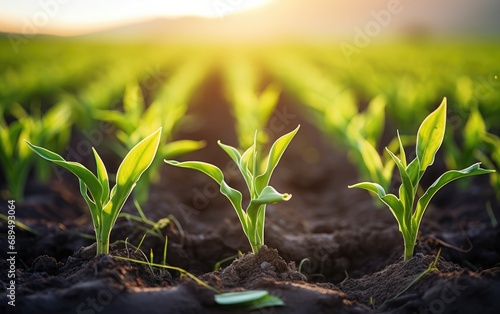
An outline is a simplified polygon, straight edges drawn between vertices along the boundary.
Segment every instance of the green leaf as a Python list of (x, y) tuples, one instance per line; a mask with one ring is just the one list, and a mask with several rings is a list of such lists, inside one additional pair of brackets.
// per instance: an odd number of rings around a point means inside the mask
[(206, 174), (219, 183), (221, 193), (229, 199), (235, 209), (244, 231), (250, 243), (253, 252), (257, 253), (264, 242), (265, 205), (271, 203), (288, 200), (292, 195), (279, 193), (273, 188), (264, 184), (261, 188), (256, 188), (258, 183), (256, 180), (260, 178), (260, 184), (268, 183), (272, 173), (288, 144), (298, 130), (299, 126), (295, 130), (281, 137), (273, 144), (267, 157), (267, 167), (258, 178), (256, 173), (261, 169), (259, 156), (260, 152), (257, 140), (257, 130), (254, 134), (254, 143), (241, 155), (237, 149), (231, 146), (223, 144), (219, 141), (218, 144), (230, 157), (237, 165), (247, 184), (250, 194), (250, 201), (245, 212), (242, 207), (242, 193), (230, 187), (224, 180), (223, 172), (218, 167), (207, 163), (194, 161), (180, 162), (169, 160), (165, 160), (165, 162), (175, 166), (197, 170)]
[(414, 197), (414, 191), (410, 176), (408, 174), (403, 164), (400, 159), (395, 156), (390, 150), (386, 149), (386, 150), (395, 163), (399, 171), (402, 182), (399, 193), (399, 197), (402, 203), (404, 208), (405, 218), (405, 222), (409, 222), (412, 212)]
[(427, 190), (418, 201), (416, 210), (415, 215), (416, 222), (419, 223), (424, 212), (428, 205), (430, 201), (437, 191), (447, 184), (455, 180), (465, 177), (471, 176), (492, 173), (496, 171), (490, 170), (480, 168), (480, 163), (476, 163), (467, 168), (460, 170), (451, 170), (446, 172), (437, 179)]
[(364, 189), (368, 191), (372, 192), (380, 196), (381, 195), (386, 195), (386, 193), (383, 187), (380, 185), (376, 183), (368, 182), (362, 182), (353, 185), (349, 185), (348, 188), (355, 188)]
[(370, 142), (363, 138), (359, 138), (357, 141), (356, 146), (361, 157), (362, 163), (366, 169), (371, 180), (377, 181), (382, 184), (384, 188), (388, 188), (389, 182), (386, 182), (383, 172), (384, 167), (380, 156), (374, 146)]
[(281, 299), (275, 296), (270, 295), (268, 291), (262, 290), (252, 290), (248, 291), (224, 293), (216, 295), (214, 297), (217, 304), (225, 306), (235, 307), (249, 311), (274, 306), (284, 306), (285, 304)]
[(218, 140), (218, 145), (226, 152), (235, 163), (238, 167), (247, 185), (249, 192), (252, 193), (253, 185), (253, 178), (251, 173), (248, 167), (248, 160), (253, 150), (253, 145), (248, 149), (244, 152), (243, 157), (237, 149), (229, 145), (224, 144)]
[(235, 164), (240, 165), (241, 163), (241, 155), (237, 149), (229, 145), (223, 144), (220, 140), (216, 142), (229, 156), (235, 163)]
[(444, 98), (441, 104), (435, 111), (428, 115), (422, 123), (417, 133), (416, 153), (420, 164), (420, 172), (424, 172), (428, 166), (432, 165), (434, 161), (435, 155), (442, 143), (444, 137), (446, 124), (446, 111), (447, 105), (446, 98)]
[[(359, 115), (354, 116), (349, 122), (346, 128), (345, 135), (345, 140), (349, 145), (354, 146), (357, 144), (359, 140), (365, 136), (362, 132), (363, 128), (365, 125), (365, 116), (361, 114), (357, 114)], [(371, 140), (367, 136), (366, 140), (372, 143)]]
[(389, 207), (389, 208), (396, 219), (398, 223), (400, 232), (404, 232), (406, 230), (405, 211), (403, 204), (395, 195), (391, 194), (387, 194), (379, 198)]
[(224, 293), (215, 295), (215, 299), (216, 303), (223, 305), (232, 305), (244, 303), (254, 301), (264, 297), (270, 293), (264, 290), (249, 290), (251, 291), (234, 292)]
[(90, 191), (92, 197), (92, 201), (96, 203), (98, 207), (102, 207), (102, 201), (103, 188), (100, 182), (96, 176), (89, 170), (79, 163), (75, 162), (69, 162), (59, 155), (48, 150), (42, 147), (36, 146), (26, 141), (26, 142), (30, 147), (33, 151), (43, 158), (56, 164), (66, 169), (71, 172), (75, 175), (87, 186)]
[(105, 121), (111, 123), (115, 125), (120, 129), (125, 131), (125, 133), (129, 134), (133, 132), (135, 128), (134, 123), (131, 122), (126, 115), (121, 112), (114, 110), (99, 110), (95, 109), (93, 115), (96, 119)]
[(390, 183), (392, 178), (393, 171), (395, 164), (390, 160), (389, 159), (386, 163), (384, 168), (383, 168), (381, 173), (383, 178), (383, 181), (382, 181), (387, 189), (390, 187)]
[(399, 145), (400, 160), (404, 168), (405, 166), (406, 169), (407, 165), (406, 155), (403, 143), (399, 133), (399, 131), (397, 131), (397, 138)]
[(206, 141), (181, 140), (170, 142), (161, 148), (161, 154), (162, 158), (172, 158), (176, 156), (183, 155), (191, 152), (196, 151), (206, 146)]
[(99, 231), (100, 233), (101, 225), (101, 211), (102, 207), (98, 208), (96, 204), (89, 198), (88, 193), (88, 188), (86, 184), (81, 180), (79, 178), (79, 182), (80, 192), (82, 196), (86, 202), (89, 208), (93, 222), (94, 228), (96, 232), (96, 235)]
[(266, 296), (260, 299), (250, 302), (251, 303), (245, 306), (245, 307), (248, 311), (252, 311), (268, 307), (280, 306), (284, 306), (286, 305), (283, 300), (282, 300), (278, 297), (269, 294), (269, 295)]
[(269, 118), (273, 112), (279, 99), (281, 91), (278, 85), (271, 83), (264, 90), (259, 97), (259, 109), (257, 113), (259, 116), (260, 127), (264, 127), (265, 122), (269, 120)]
[(208, 163), (196, 161), (192, 161), (180, 162), (173, 160), (165, 160), (166, 163), (174, 166), (191, 169), (200, 171), (204, 173), (210, 177), (214, 180), (220, 185), (224, 179), (223, 172), (219, 168), (214, 165)]
[(20, 136), (23, 126), (19, 121), (16, 121), (7, 127), (7, 126), (1, 128), (1, 151), (3, 152), (2, 161), (11, 163), (14, 162), (16, 152), (15, 148), (17, 144), (20, 140)]
[(406, 169), (409, 176), (411, 180), (413, 188), (416, 189), (418, 188), (418, 184), (421, 177), (420, 176), (420, 166), (418, 160), (418, 158), (415, 158), (407, 167)]
[(493, 162), (497, 164), (497, 168), (500, 167), (500, 137), (497, 136), (491, 133), (487, 133), (484, 137), (484, 142), (488, 144), (490, 146), (491, 152), (491, 153), (490, 157)]
[(101, 204), (105, 204), (109, 198), (110, 187), (109, 186), (109, 181), (107, 171), (105, 166), (102, 160), (97, 152), (93, 147), (92, 149), (96, 163), (97, 178), (101, 184), (103, 191), (101, 199)]
[(138, 84), (132, 84), (126, 87), (123, 102), (124, 112), (128, 115), (134, 119), (140, 119), (141, 114), (144, 110), (144, 101), (141, 90)]
[(223, 172), (217, 167), (211, 164), (203, 162), (194, 161), (180, 162), (172, 160), (165, 160), (166, 163), (174, 166), (196, 170), (204, 173), (210, 177), (217, 182), (220, 186), (220, 192), (228, 198), (235, 209), (239, 218), (242, 223), (244, 231), (247, 227), (247, 217), (242, 207), (242, 194), (238, 191), (230, 187), (224, 180)]
[(371, 100), (365, 113), (364, 114), (365, 119), (364, 132), (369, 142), (373, 144), (377, 143), (383, 131), (385, 118), (385, 113), (386, 101), (383, 96), (379, 95)]
[(60, 103), (52, 107), (47, 111), (41, 120), (41, 128), (45, 136), (50, 137), (54, 137), (58, 134), (65, 132), (68, 128), (69, 124), (71, 120), (72, 110), (66, 103)]
[(406, 230), (405, 215), (405, 210), (403, 204), (395, 195), (386, 193), (383, 187), (376, 183), (368, 182), (362, 182), (352, 185), (348, 186), (348, 188), (357, 188), (364, 189), (376, 194), (382, 202), (384, 202), (389, 208), (398, 222), (400, 232), (403, 232)]
[(29, 156), (30, 150), (27, 146), (23, 145), (22, 141), (19, 139), (29, 139), (31, 138), (31, 134), (34, 133), (34, 121), (31, 119), (25, 120), (23, 119), (24, 123), (23, 121), (22, 127), (20, 131), (18, 139), (12, 143), (16, 143), (17, 157), (22, 160), (26, 160)]
[(266, 186), (262, 191), (258, 198), (251, 201), (252, 205), (258, 205), (271, 204), (283, 201), (288, 201), (293, 196), (290, 194), (282, 194), (276, 191), (273, 187), (269, 186)]
[(132, 191), (136, 183), (144, 172), (152, 163), (158, 148), (160, 140), (162, 128), (159, 129), (139, 142), (135, 147), (133, 147), (125, 157), (119, 167), (116, 176), (116, 184), (114, 188), (114, 193), (111, 200), (103, 209), (109, 216), (111, 225), (113, 224), (121, 209), (126, 200)]
[(270, 150), (265, 171), (260, 175), (255, 178), (256, 187), (256, 191), (259, 192), (263, 190), (269, 183), (272, 174), (283, 154), (290, 142), (298, 131), (300, 127), (300, 125), (292, 131), (282, 136), (275, 141)]
[(404, 148), (404, 146), (415, 145), (416, 143), (416, 139), (417, 137), (413, 135), (403, 135), (399, 134), (399, 131), (397, 131), (398, 136), (391, 140), (391, 142), (386, 146), (393, 152), (398, 150), (400, 146), (400, 141), (403, 145)]
[(472, 150), (477, 147), (482, 140), (486, 133), (486, 126), (484, 121), (478, 109), (476, 108), (472, 110), (472, 111), (464, 127), (464, 146), (468, 151)]

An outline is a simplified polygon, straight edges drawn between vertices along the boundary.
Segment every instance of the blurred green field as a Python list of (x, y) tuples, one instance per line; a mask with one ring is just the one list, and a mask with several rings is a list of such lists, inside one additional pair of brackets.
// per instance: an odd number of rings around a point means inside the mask
[(318, 93), (320, 97), (329, 97), (343, 91), (348, 91), (357, 103), (361, 105), (378, 95), (384, 95), (388, 102), (389, 114), (409, 127), (405, 122), (417, 121), (444, 96), (448, 97), (453, 112), (463, 117), (467, 115), (471, 108), (478, 106), (490, 125), (498, 120), (500, 112), (500, 60), (498, 56), (500, 43), (439, 43), (433, 42), (375, 43), (348, 57), (344, 56), (338, 45), (216, 46), (170, 45), (166, 44), (109, 42), (72, 39), (65, 40), (53, 39), (32, 40), (15, 54), (8, 39), (4, 38), (0, 43), (0, 105), (6, 111), (16, 102), (27, 108), (40, 103), (44, 109), (66, 98), (72, 98), (82, 107), (111, 108), (119, 102), (127, 83), (138, 82), (153, 93), (159, 89), (159, 82), (167, 79), (182, 63), (192, 59), (209, 58), (212, 72), (206, 73), (207, 77), (218, 74), (223, 64), (234, 56), (250, 59), (261, 77), (269, 76), (283, 86), (285, 92), (293, 94)]
[[(32, 39), (15, 54), (7, 37), (0, 41), (0, 112), (2, 173), (1, 184), (8, 186), (11, 194), (21, 195), (22, 187), (14, 189), (14, 185), (22, 185), (7, 174), (14, 169), (30, 169), (38, 164), (24, 146), (23, 138), (63, 154), (73, 133), (94, 128), (100, 121), (115, 122), (119, 120), (102, 114), (107, 110), (114, 110), (116, 115), (125, 114), (123, 97), (127, 88), (138, 84), (144, 101), (143, 112), (152, 106), (164, 108), (158, 116), (168, 120), (170, 113), (177, 110), (174, 121), (169, 121), (166, 142), (171, 138), (200, 87), (212, 80), (221, 80), (223, 89), (213, 93), (223, 95), (231, 105), (241, 146), (245, 146), (253, 135), (248, 130), (264, 127), (279, 99), (293, 99), (301, 111), (336, 143), (348, 150), (356, 149), (362, 136), (378, 151), (389, 142), (381, 139), (384, 132), (394, 135), (396, 128), (402, 135), (413, 134), (422, 120), (446, 97), (448, 101), (447, 165), (460, 167), (479, 156), (491, 167), (499, 168), (498, 135), (500, 131), (500, 42), (418, 42), (374, 43), (349, 56), (344, 55), (338, 45), (212, 45), (154, 44), (150, 42), (111, 42), (71, 39)], [(50, 174), (38, 169), (38, 179), (47, 180)], [(131, 146), (124, 138), (134, 130), (129, 130), (121, 139), (124, 146)], [(134, 127), (140, 129), (141, 111)], [(136, 143), (141, 136), (135, 135), (130, 141)], [(158, 127), (148, 123), (148, 131)], [(363, 163), (359, 158), (354, 157), (352, 162)], [(262, 109), (255, 107), (264, 102)], [(22, 175), (27, 178), (27, 170)]]

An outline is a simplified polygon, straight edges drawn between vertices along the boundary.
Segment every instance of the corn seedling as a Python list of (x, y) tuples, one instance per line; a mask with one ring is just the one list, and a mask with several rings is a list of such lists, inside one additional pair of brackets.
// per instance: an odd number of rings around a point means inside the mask
[[(255, 66), (248, 58), (238, 58), (234, 57), (225, 67), (224, 75), (227, 98), (232, 105), (232, 113), (236, 121), (236, 131), (240, 147), (248, 147), (252, 145), (253, 141), (253, 132), (256, 130), (263, 130), (268, 122), (277, 104), (280, 94), (280, 90), (277, 85), (272, 83), (265, 87), (263, 91), (258, 93), (260, 76)], [(264, 132), (260, 132), (258, 140), (263, 144), (267, 143), (269, 135)]]
[[(487, 132), (485, 123), (478, 109), (474, 108), (470, 113), (468, 118), (463, 128), (462, 132), (458, 133), (456, 132), (452, 132), (446, 135), (444, 141), (445, 153), (444, 160), (448, 168), (457, 168), (462, 167), (471, 163), (475, 160), (474, 156), (478, 150), (482, 150), (482, 146), (484, 146), (484, 138)], [(461, 139), (461, 143), (459, 146), (455, 137)]]
[(489, 156), (484, 153), (480, 151), (476, 151), (475, 156), (480, 160), (488, 167), (498, 171), (494, 173), (490, 176), (490, 181), (493, 188), (496, 194), (496, 198), (500, 201), (500, 172), (497, 170), (500, 170), (500, 137), (490, 133), (486, 133), (483, 139), (489, 148), (491, 152)]
[(10, 195), (6, 197), (6, 199), (12, 197), (17, 200), (22, 200), (24, 194), (24, 190), (29, 171), (32, 165), (31, 152), (27, 148), (22, 145), (21, 139), (24, 138), (29, 137), (29, 131), (26, 126), (30, 124), (31, 120), (19, 120), (7, 125), (3, 119), (0, 122), (0, 157), (2, 168)]
[(335, 82), (313, 65), (292, 54), (288, 54), (284, 56), (273, 56), (268, 64), (277, 76), (307, 108), (307, 117), (322, 129), (332, 140), (342, 143), (349, 152), (350, 160), (355, 164), (363, 179), (376, 181), (382, 186), (387, 189), (390, 183), (394, 166), (392, 159), (388, 156), (380, 156), (377, 149), (384, 127), (386, 102), (385, 98), (380, 95), (371, 100), (366, 110), (359, 112), (356, 99), (352, 91)]
[(181, 67), (160, 89), (159, 93), (151, 105), (146, 108), (140, 87), (136, 84), (127, 85), (123, 101), (123, 112), (112, 110), (100, 110), (95, 113), (97, 118), (114, 124), (118, 127), (117, 136), (122, 145), (115, 145), (114, 148), (118, 155), (123, 156), (143, 137), (159, 127), (163, 129), (159, 150), (157, 156), (148, 170), (137, 184), (133, 197), (143, 204), (148, 199), (149, 186), (158, 179), (158, 169), (164, 158), (171, 158), (197, 150), (205, 146), (205, 141), (180, 140), (171, 142), (172, 133), (187, 111), (187, 105), (193, 91), (200, 82), (204, 74), (204, 65), (194, 62), (189, 62)]
[[(444, 144), (446, 148), (445, 160), (448, 167), (460, 167), (470, 163), (475, 158), (483, 163), (486, 167), (498, 170), (500, 166), (500, 138), (496, 135), (488, 132), (486, 124), (478, 108), (473, 108), (466, 122), (462, 133), (460, 134), (463, 140), (461, 146), (457, 145), (452, 137), (445, 138)], [(500, 173), (497, 172), (490, 175), (490, 181), (492, 186), (496, 193), (496, 197), (500, 200)], [(466, 186), (462, 186), (464, 189)]]
[(324, 132), (335, 139), (345, 142), (346, 130), (350, 121), (358, 112), (356, 98), (351, 90), (322, 71), (311, 62), (293, 53), (283, 51), (280, 53), (272, 53), (266, 59), (266, 64), (281, 84), (289, 90), (305, 107), (316, 125), (323, 127)]
[[(282, 194), (278, 192), (269, 184), (271, 176), (274, 170), (293, 137), (297, 132), (300, 126), (298, 126), (295, 130), (278, 138), (271, 147), (269, 153), (266, 158), (260, 159), (261, 152), (257, 142), (257, 131), (254, 137), (254, 144), (251, 146), (242, 154), (234, 147), (218, 142), (219, 146), (227, 153), (237, 166), (243, 177), (251, 197), (246, 210), (243, 210), (242, 203), (242, 193), (228, 185), (224, 179), (223, 171), (214, 165), (205, 162), (193, 161), (181, 162), (170, 160), (164, 160), (170, 165), (197, 170), (204, 173), (216, 181), (220, 186), (220, 192), (228, 198), (234, 208), (242, 226), (244, 232), (251, 246), (253, 253), (258, 253), (260, 249), (264, 244), (264, 229), (266, 205), (283, 201), (287, 201), (291, 198), (291, 194)], [(257, 161), (265, 160), (261, 163)]]
[(161, 134), (161, 128), (160, 128), (133, 147), (123, 160), (117, 171), (116, 178), (116, 185), (110, 190), (107, 170), (96, 150), (93, 149), (94, 156), (97, 168), (97, 176), (78, 162), (67, 162), (63, 157), (46, 149), (27, 142), (30, 148), (41, 157), (56, 164), (71, 172), (78, 177), (80, 185), (80, 191), (89, 208), (93, 221), (97, 244), (97, 254), (108, 254), (110, 233), (125, 202), (143, 173), (151, 164), (157, 152)]
[(35, 168), (35, 173), (40, 181), (47, 181), (49, 177), (47, 170), (48, 168), (38, 163), (31, 152), (22, 140), (27, 139), (40, 143), (49, 147), (50, 149), (58, 151), (65, 147), (69, 141), (70, 131), (69, 124), (71, 113), (68, 107), (63, 102), (49, 109), (44, 115), (37, 113), (29, 114), (19, 105), (12, 105), (10, 113), (16, 120), (7, 125), (3, 112), (0, 108), (0, 155), (1, 167), (5, 176), (10, 197), (20, 201), (23, 199), (26, 182), (30, 170)]
[(488, 158), (486, 155), (479, 153), (475, 155), (477, 156), (477, 158), (483, 162), (488, 168), (494, 168), (496, 172), (491, 174), (490, 181), (491, 186), (492, 186), (497, 200), (500, 201), (500, 166), (497, 166), (500, 164), (500, 160), (495, 161), (491, 160), (494, 157)]
[(175, 61), (175, 56), (176, 52), (164, 52), (160, 53), (146, 49), (141, 49), (141, 58), (136, 58), (130, 57), (135, 51), (123, 51), (119, 54), (115, 54), (112, 58), (103, 64), (100, 71), (93, 73), (93, 79), (77, 92), (76, 98), (79, 104), (78, 109), (80, 118), (77, 122), (80, 127), (89, 127), (93, 122), (93, 118), (97, 111), (112, 108), (112, 106), (118, 103), (122, 96), (127, 85), (140, 79), (151, 75), (151, 64), (159, 64), (163, 67), (167, 66)]
[(372, 180), (378, 182), (384, 189), (388, 189), (390, 184), (394, 167), (395, 164), (389, 156), (380, 156), (377, 149), (381, 135), (383, 131), (385, 118), (384, 110), (386, 105), (385, 99), (380, 96), (373, 99), (369, 104), (366, 110), (353, 116), (347, 126), (347, 130), (345, 133), (345, 141), (351, 152), (349, 155), (359, 170), (362, 178), (368, 180)]
[[(437, 179), (417, 201), (416, 197), (419, 183), (427, 168), (433, 164), (436, 153), (440, 147), (444, 138), (446, 123), (446, 98), (444, 98), (440, 106), (425, 118), (417, 132), (416, 153), (416, 158), (408, 164), (403, 145), (398, 134), (399, 141), (400, 157), (396, 156), (393, 152), (386, 148), (387, 153), (391, 156), (399, 171), (402, 183), (399, 189), (399, 197), (393, 194), (387, 193), (380, 184), (371, 182), (364, 182), (349, 186), (349, 188), (361, 188), (376, 194), (381, 201), (388, 206), (397, 221), (404, 240), (404, 261), (409, 260), (413, 255), (419, 228), (423, 215), (432, 198), (438, 190), (450, 182), (464, 177), (490, 173), (495, 171), (480, 168), (480, 162), (461, 170), (451, 170), (446, 172)], [(416, 201), (416, 209), (413, 208)]]

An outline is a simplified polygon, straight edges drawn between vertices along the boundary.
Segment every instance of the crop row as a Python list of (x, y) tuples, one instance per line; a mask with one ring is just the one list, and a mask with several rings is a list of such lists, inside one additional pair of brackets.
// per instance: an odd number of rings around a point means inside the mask
[[(397, 44), (389, 51), (375, 47), (347, 63), (333, 47), (313, 47), (297, 49), (277, 47), (263, 51), (234, 50), (222, 55), (210, 47), (199, 48), (161, 47), (127, 44), (39, 42), (34, 41), (17, 55), (8, 54), (7, 42), (0, 43), (7, 49), (0, 53), (2, 74), (0, 78), (0, 130), (2, 171), (9, 190), (16, 198), (21, 199), (29, 171), (33, 166), (38, 180), (47, 181), (50, 174), (24, 145), (23, 138), (63, 155), (69, 144), (76, 124), (82, 131), (94, 128), (101, 122), (111, 123), (116, 129), (110, 149), (121, 158), (143, 138), (158, 128), (163, 128), (160, 144), (161, 151), (136, 189), (136, 196), (141, 202), (146, 199), (149, 184), (155, 180), (155, 171), (162, 159), (201, 148), (202, 142), (185, 141), (171, 142), (175, 127), (182, 124), (192, 98), (204, 81), (216, 74), (222, 77), (224, 93), (236, 122), (238, 148), (242, 150), (254, 143), (255, 130), (264, 130), (283, 93), (293, 97), (306, 118), (315, 123), (335, 144), (348, 152), (362, 179), (379, 182), (383, 188), (388, 189), (396, 164), (388, 153), (378, 154), (387, 145), (394, 153), (399, 150), (398, 139), (392, 136), (398, 128), (403, 145), (415, 144), (417, 138), (411, 133), (445, 94), (448, 98), (448, 119), (450, 127), (444, 138), (444, 158), (448, 168), (462, 168), (479, 159), (490, 168), (498, 169), (500, 162), (499, 139), (500, 97), (499, 82), (494, 71), (500, 67), (490, 47), (480, 44), (472, 45), (467, 56), (457, 45), (424, 45), (425, 49)], [(270, 136), (263, 131), (256, 134), (259, 144), (268, 143)], [(499, 190), (500, 180), (498, 175), (491, 175), (492, 184)]]
[[(290, 200), (291, 194), (278, 192), (270, 183), (274, 170), (301, 126), (271, 142), (277, 132), (270, 127), (282, 93), (293, 98), (296, 109), (328, 136), (335, 146), (345, 150), (355, 165), (363, 182), (348, 186), (370, 191), (381, 205), (386, 205), (396, 219), (404, 244), (403, 259), (408, 261), (413, 255), (422, 218), (434, 195), (445, 185), (455, 180), (487, 173), (500, 201), (500, 138), (495, 134), (500, 128), (497, 83), (495, 75), (486, 83), (489, 93), (480, 93), (472, 77), (495, 67), (498, 62), (491, 56), (477, 65), (460, 59), (443, 59), (441, 55), (430, 52), (418, 68), (407, 63), (401, 64), (374, 52), (352, 64), (338, 61), (331, 50), (324, 47), (305, 50), (275, 48), (265, 53), (235, 50), (219, 56), (214, 50), (148, 49), (142, 46), (115, 46), (103, 44), (56, 44), (60, 59), (56, 61), (43, 49), (44, 44), (34, 42), (28, 53), (15, 57), (0, 52), (0, 142), (0, 160), (6, 189), (1, 197), (22, 201), (25, 185), (33, 168), (36, 180), (47, 182), (55, 169), (64, 168), (78, 178), (80, 192), (88, 207), (94, 228), (97, 254), (109, 254), (111, 232), (119, 217), (137, 220), (151, 227), (147, 231), (163, 239), (160, 229), (175, 219), (165, 218), (155, 223), (147, 218), (141, 208), (148, 198), (150, 187), (158, 178), (159, 168), (168, 165), (200, 171), (215, 181), (234, 209), (254, 254), (265, 244), (264, 230), (267, 205)], [(218, 143), (240, 172), (246, 187), (243, 191), (230, 186), (219, 166), (202, 161), (177, 161), (170, 158), (205, 147), (203, 141), (173, 140), (176, 130), (190, 121), (187, 117), (192, 100), (208, 79), (212, 79), (219, 74), (224, 95), (235, 121), (236, 146)], [(444, 146), (444, 160), (450, 170), (446, 171), (426, 189), (419, 184), (426, 171), (434, 162), (440, 146)], [(96, 149), (91, 146), (122, 160), (115, 175), (111, 173)], [(165, 237), (163, 265), (155, 264), (152, 251), (148, 262), (134, 261), (188, 273), (178, 268), (166, 264), (167, 237)], [(119, 214), (130, 195), (133, 199), (140, 215)], [(446, 98), (432, 111), (440, 93), (448, 94), (454, 105), (448, 105)], [(220, 302), (233, 302), (242, 296), (218, 294)], [(454, 70), (431, 79), (437, 66)], [(89, 141), (71, 145), (73, 138), (85, 134)], [(252, 291), (259, 298), (272, 298), (266, 291)], [(414, 49), (400, 54), (408, 58), (416, 58)], [(283, 305), (280, 299), (267, 299), (266, 304)], [(450, 118), (463, 117), (463, 121), (450, 124)], [(91, 154), (96, 165), (85, 166)], [(92, 49), (104, 49), (97, 58)], [(396, 191), (390, 188), (395, 181), (400, 184)], [(201, 280), (190, 274), (192, 279), (206, 286)], [(454, 68), (460, 65), (467, 67), (461, 71)], [(454, 127), (446, 134), (447, 124)], [(106, 133), (100, 128), (108, 125)], [(47, 160), (55, 167), (47, 167)]]
[[(425, 118), (418, 130), (415, 149), (416, 157), (411, 161), (407, 160), (405, 148), (398, 134), (399, 157), (390, 150), (386, 149), (399, 172), (401, 184), (397, 195), (393, 194), (377, 182), (363, 182), (350, 186), (350, 188), (362, 188), (375, 194), (389, 208), (396, 219), (404, 240), (404, 261), (412, 258), (421, 221), (425, 211), (434, 195), (447, 184), (455, 180), (471, 176), (494, 173), (494, 170), (480, 168), (479, 162), (461, 170), (450, 170), (441, 175), (426, 191), (419, 195), (421, 179), (430, 165), (434, 164), (435, 156), (443, 141), (446, 127), (447, 102), (445, 98), (440, 106)], [(243, 206), (243, 193), (229, 185), (225, 180), (223, 171), (215, 165), (201, 161), (187, 161), (163, 160), (169, 165), (196, 170), (206, 174), (220, 185), (220, 192), (227, 197), (236, 212), (253, 252), (257, 254), (264, 244), (264, 232), (266, 205), (289, 200), (292, 195), (285, 193), (280, 193), (270, 185), (270, 179), (282, 156), (301, 126), (294, 130), (280, 137), (272, 145), (269, 152), (265, 154), (256, 131), (252, 145), (243, 150), (218, 142), (219, 146), (224, 150), (236, 165), (246, 184), (250, 199), (245, 210)], [(71, 172), (79, 178), (80, 191), (89, 208), (93, 221), (97, 244), (97, 254), (108, 254), (110, 234), (124, 204), (144, 172), (152, 165), (161, 140), (162, 126), (131, 148), (124, 158), (117, 171), (114, 187), (110, 189), (110, 177), (104, 163), (96, 150), (92, 149), (96, 165), (96, 176), (82, 164), (72, 161), (67, 161), (61, 156), (42, 147), (26, 142), (34, 152), (43, 158)]]

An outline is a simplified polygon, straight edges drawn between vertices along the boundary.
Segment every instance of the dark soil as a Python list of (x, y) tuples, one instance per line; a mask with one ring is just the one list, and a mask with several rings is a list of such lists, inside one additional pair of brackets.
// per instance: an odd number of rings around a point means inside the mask
[[(301, 128), (276, 170), (272, 182), (278, 191), (293, 193), (293, 198), (288, 202), (268, 206), (266, 217), (266, 246), (256, 255), (252, 255), (233, 209), (212, 181), (201, 173), (165, 165), (161, 167), (160, 180), (152, 186), (149, 200), (142, 208), (151, 221), (173, 216), (177, 221), (161, 227), (159, 236), (149, 234), (141, 241), (149, 226), (120, 217), (112, 233), (111, 255), (95, 257), (91, 219), (79, 194), (76, 180), (70, 175), (63, 175), (64, 182), (54, 178), (49, 187), (34, 183), (28, 187), (26, 201), (17, 204), (16, 218), (35, 230), (36, 234), (16, 228), (16, 308), (8, 306), (5, 290), (0, 297), (0, 313), (230, 313), (236, 310), (215, 305), (213, 291), (176, 272), (127, 261), (123, 257), (145, 260), (153, 252), (154, 263), (162, 263), (165, 237), (168, 237), (166, 264), (183, 268), (217, 289), (225, 291), (239, 291), (247, 289), (265, 289), (285, 302), (287, 306), (261, 309), (258, 313), (500, 313), (500, 226), (494, 224), (486, 210), (486, 204), (491, 203), (493, 214), (500, 220), (500, 206), (495, 200), (486, 176), (475, 178), (467, 190), (453, 184), (439, 192), (424, 217), (414, 259), (402, 262), (403, 240), (392, 215), (386, 208), (378, 208), (366, 191), (346, 189), (348, 185), (358, 181), (355, 169), (349, 162), (345, 152), (330, 141), (312, 124), (307, 122), (293, 100), (284, 95), (274, 115), (278, 120), (271, 129), (275, 138), (301, 124)], [(217, 140), (233, 145), (237, 144), (229, 108), (221, 96), (219, 81), (215, 79), (206, 83), (194, 100), (189, 115), (198, 122), (180, 129), (176, 138), (206, 140), (208, 147), (179, 159), (203, 160), (221, 166), (232, 187), (243, 188), (243, 182), (230, 166), (230, 160), (216, 144)], [(9, 285), (7, 260), (3, 258), (0, 262), (0, 281), (6, 290)], [(0, 223), (0, 244), (6, 252), (7, 225), (3, 219)], [(440, 248), (441, 255), (436, 268), (415, 281), (433, 262)], [(429, 175), (436, 176), (444, 169), (438, 162)], [(138, 214), (129, 201), (122, 212)], [(106, 151), (105, 144), (96, 149)], [(220, 261), (221, 268), (213, 270)]]

